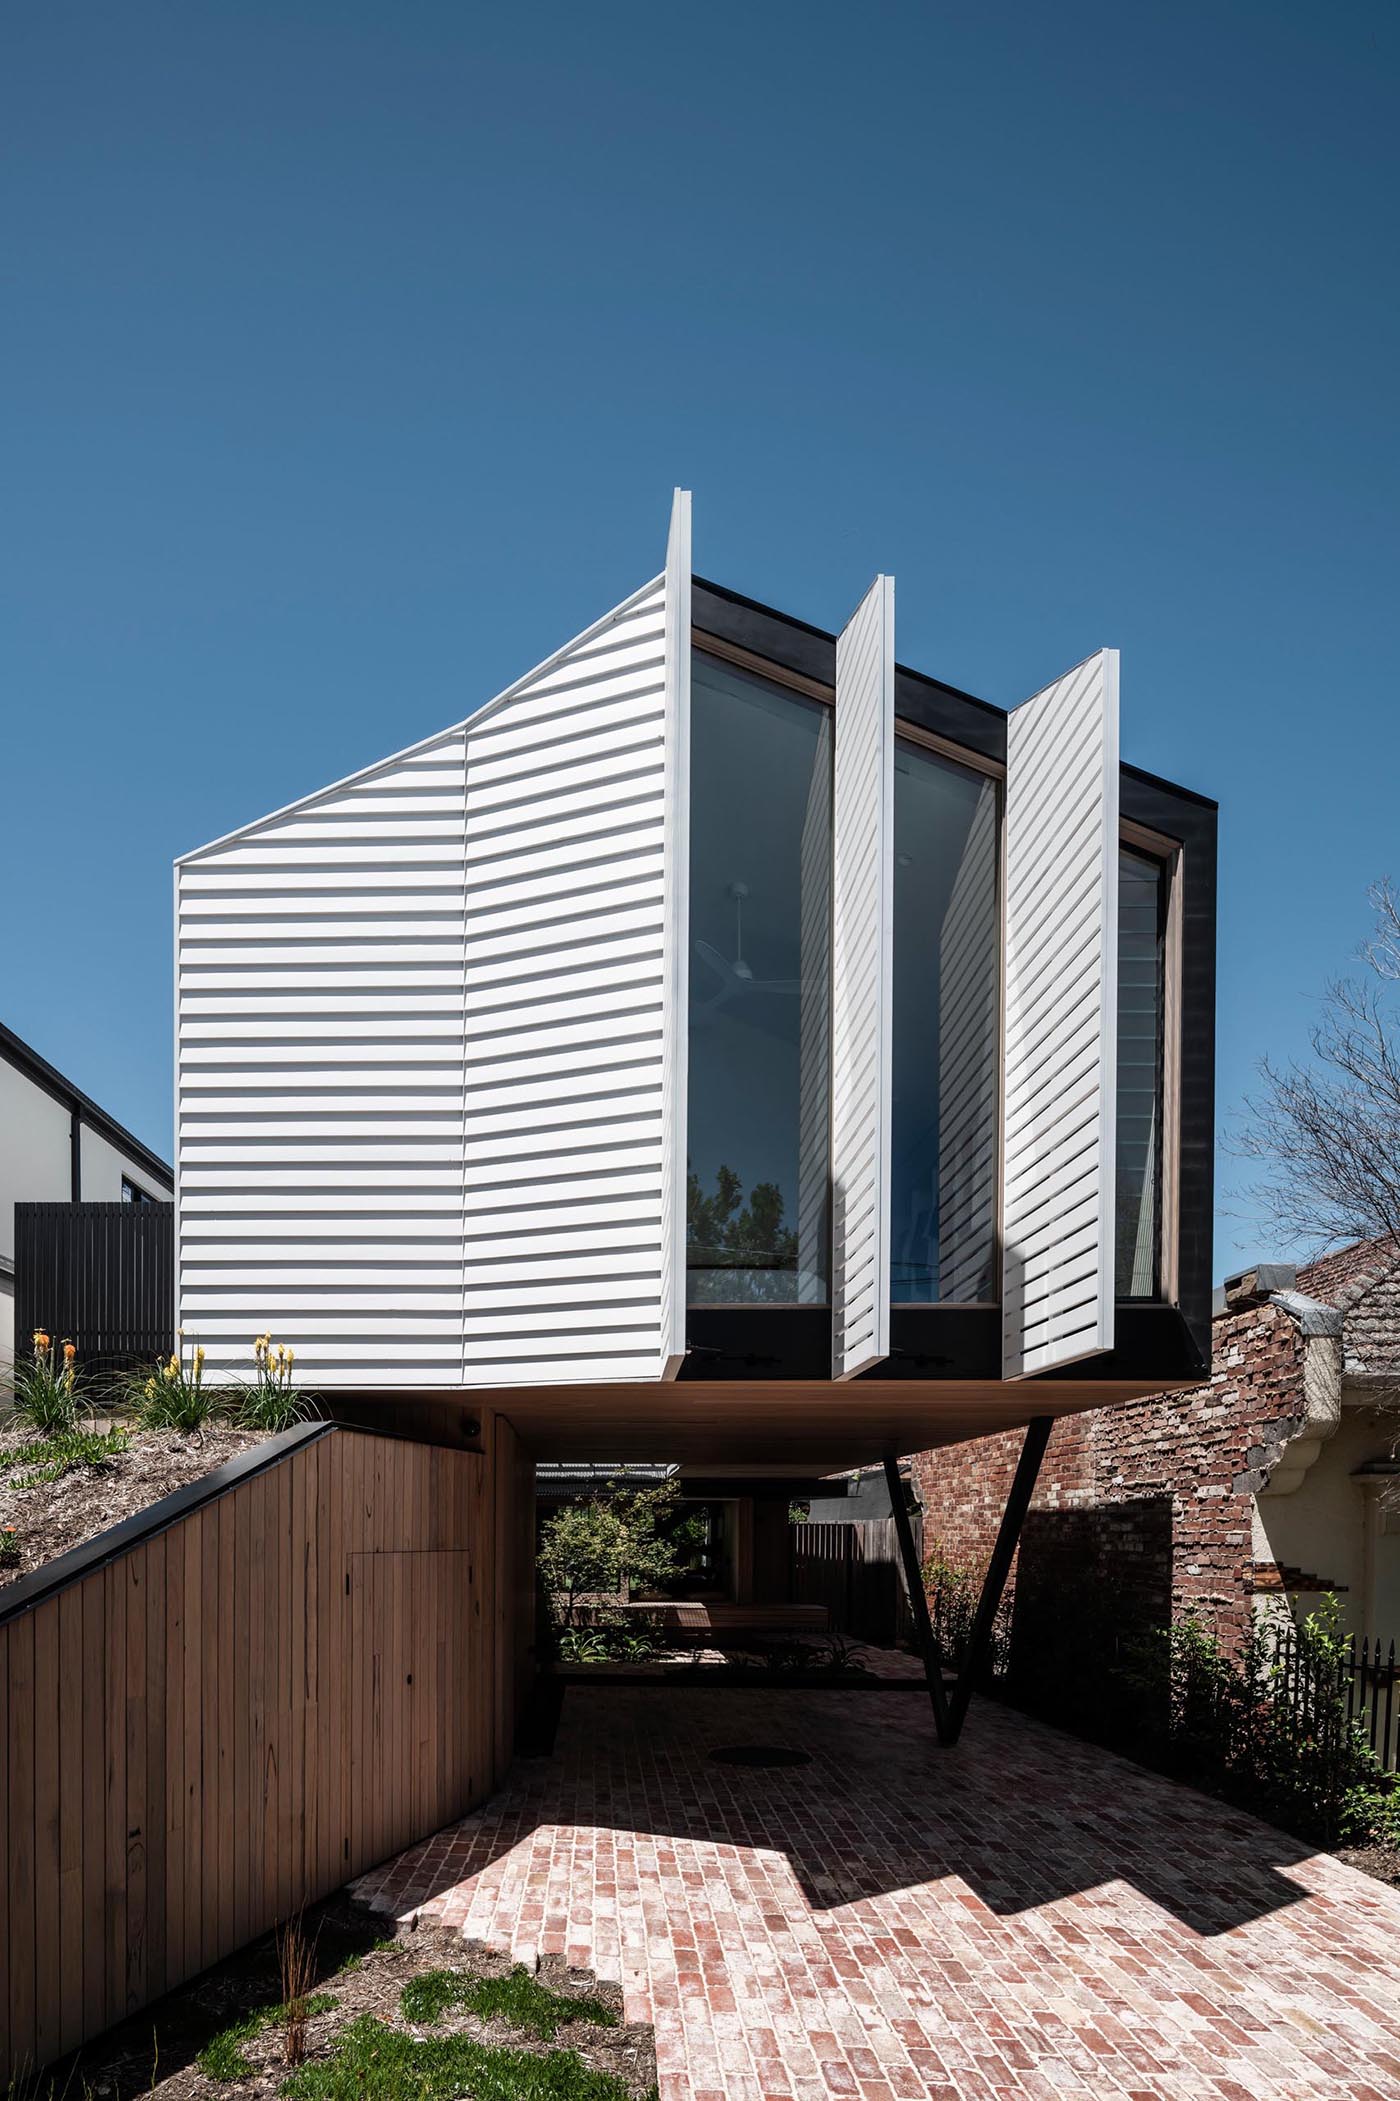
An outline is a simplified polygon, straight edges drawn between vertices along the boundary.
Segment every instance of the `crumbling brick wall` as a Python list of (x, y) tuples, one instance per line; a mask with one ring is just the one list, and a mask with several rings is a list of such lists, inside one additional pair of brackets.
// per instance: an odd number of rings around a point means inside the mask
[[(1013, 1576), (1037, 1594), (1019, 1602), (1039, 1615), (1093, 1590), (1109, 1601), (1121, 1622), (1159, 1625), (1165, 1616), (1192, 1607), (1229, 1642), (1248, 1624), (1254, 1588), (1270, 1582), (1270, 1571), (1255, 1570), (1251, 1553), (1251, 1498), (1302, 1417), (1303, 1336), (1287, 1310), (1248, 1295), (1214, 1323), (1214, 1373), (1207, 1384), (1060, 1419), (1054, 1426)], [(991, 1551), (1023, 1436), (1016, 1430), (916, 1455), (911, 1466), (923, 1508), (926, 1552), (937, 1542), (949, 1562), (978, 1574)]]

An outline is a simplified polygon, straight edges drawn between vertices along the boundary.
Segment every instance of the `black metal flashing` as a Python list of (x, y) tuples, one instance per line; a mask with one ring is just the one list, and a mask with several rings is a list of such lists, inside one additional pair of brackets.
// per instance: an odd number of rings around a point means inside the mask
[(0, 1591), (0, 1626), (116, 1559), (129, 1548), (163, 1532), (201, 1505), (219, 1498), (320, 1438), (342, 1431), (411, 1443), (430, 1444), (436, 1441), (389, 1429), (371, 1430), (334, 1419), (314, 1419), (265, 1440), (194, 1481), (176, 1489), (123, 1521), (41, 1566)]
[(172, 1168), (5, 1025), (0, 1022), (0, 1057), (67, 1108), (73, 1118), (71, 1179), (75, 1202), (80, 1192), (79, 1131), (81, 1124), (101, 1135), (167, 1187), (173, 1189), (174, 1177)]

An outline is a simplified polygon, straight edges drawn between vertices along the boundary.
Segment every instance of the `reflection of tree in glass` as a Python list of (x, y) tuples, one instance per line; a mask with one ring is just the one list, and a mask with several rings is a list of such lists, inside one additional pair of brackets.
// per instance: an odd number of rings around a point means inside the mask
[(687, 1243), (693, 1267), (795, 1270), (797, 1263), (797, 1232), (783, 1225), (784, 1199), (778, 1186), (770, 1181), (755, 1184), (745, 1205), (742, 1180), (728, 1165), (719, 1166), (713, 1193), (705, 1194), (693, 1169), (687, 1179)]

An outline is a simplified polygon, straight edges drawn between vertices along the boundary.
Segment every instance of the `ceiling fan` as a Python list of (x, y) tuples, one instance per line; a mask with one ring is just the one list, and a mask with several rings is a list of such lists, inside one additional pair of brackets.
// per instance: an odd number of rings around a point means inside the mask
[(802, 988), (801, 979), (777, 980), (756, 978), (750, 965), (743, 955), (742, 938), (742, 906), (750, 891), (746, 883), (735, 881), (728, 885), (728, 894), (734, 899), (736, 915), (736, 935), (733, 961), (727, 958), (709, 942), (698, 938), (694, 944), (696, 952), (721, 978), (721, 987), (710, 999), (699, 1003), (699, 1011), (712, 1012), (739, 994), (749, 991), (765, 991), (786, 994), (798, 994)]

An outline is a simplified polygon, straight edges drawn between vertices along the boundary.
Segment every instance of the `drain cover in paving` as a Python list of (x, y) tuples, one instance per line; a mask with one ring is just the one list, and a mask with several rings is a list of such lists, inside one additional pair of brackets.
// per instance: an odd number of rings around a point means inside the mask
[(714, 1761), (736, 1765), (767, 1768), (802, 1766), (810, 1762), (810, 1756), (806, 1752), (787, 1746), (752, 1744), (722, 1746), (712, 1750), (709, 1755)]

